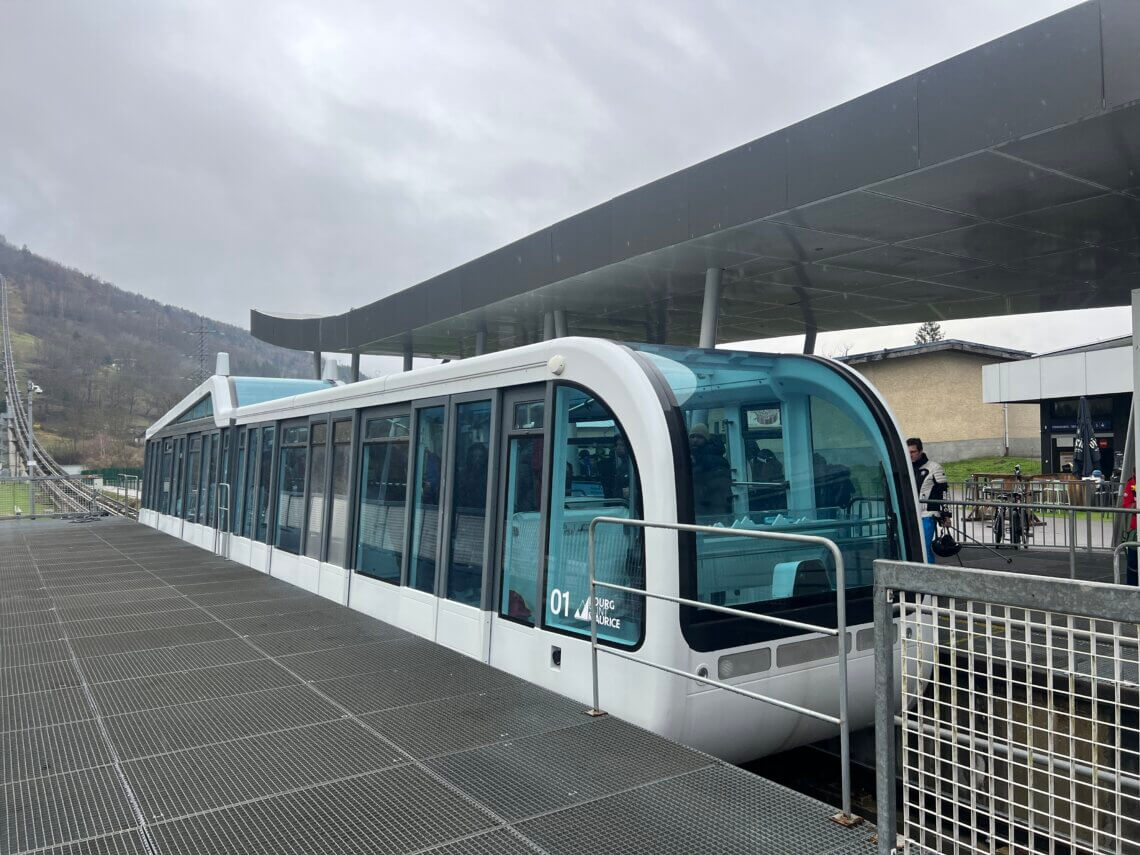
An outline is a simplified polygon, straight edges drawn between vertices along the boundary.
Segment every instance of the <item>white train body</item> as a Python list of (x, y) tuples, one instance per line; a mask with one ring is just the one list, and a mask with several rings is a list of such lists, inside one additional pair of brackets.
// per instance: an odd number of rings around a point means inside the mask
[[(848, 368), (820, 358), (619, 344), (597, 339), (565, 338), (342, 386), (215, 376), (200, 386), (148, 431), (142, 522), (589, 705), (591, 665), (585, 557), (587, 523), (600, 515), (817, 534), (837, 541), (847, 562), (850, 712), (853, 728), (872, 722), (874, 704), (870, 602), (871, 562), (875, 556), (922, 560), (912, 475), (897, 428), (878, 395)], [(838, 688), (835, 640), (657, 600), (602, 594), (598, 613), (604, 644), (645, 661), (715, 678), (803, 707), (838, 714)], [(835, 625), (834, 567), (821, 551), (737, 536), (695, 537), (660, 528), (637, 532), (611, 525), (598, 527), (599, 579), (811, 623)], [(834, 735), (828, 724), (602, 652), (599, 657), (601, 708), (653, 731), (735, 762)]]

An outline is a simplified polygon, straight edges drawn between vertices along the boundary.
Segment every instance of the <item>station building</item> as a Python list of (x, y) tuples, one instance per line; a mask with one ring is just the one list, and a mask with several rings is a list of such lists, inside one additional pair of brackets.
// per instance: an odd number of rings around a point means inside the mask
[(1001, 455), (1036, 456), (1039, 451), (1039, 406), (1035, 403), (987, 403), (983, 397), (983, 367), (988, 363), (1005, 364), (1030, 357), (1029, 352), (952, 339), (843, 356), (838, 358), (865, 376), (887, 401), (904, 435), (921, 437), (930, 458), (944, 462)]
[(1127, 336), (1040, 355), (1025, 360), (990, 364), (983, 368), (982, 400), (989, 405), (1000, 403), (1019, 408), (1028, 404), (1038, 405), (1040, 414), (1039, 437), (1043, 473), (1060, 473), (1072, 460), (1078, 401), (1086, 396), (1092, 413), (1094, 435), (1101, 453), (1101, 468), (1105, 478), (1122, 465), (1130, 422), (1134, 384), (1132, 336)]

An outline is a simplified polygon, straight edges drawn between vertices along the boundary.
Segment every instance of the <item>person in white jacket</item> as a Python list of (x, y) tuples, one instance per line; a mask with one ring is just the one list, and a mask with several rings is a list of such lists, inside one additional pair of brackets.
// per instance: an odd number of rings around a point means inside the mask
[(925, 551), (928, 562), (934, 563), (931, 543), (937, 532), (937, 524), (943, 518), (943, 508), (939, 500), (943, 499), (948, 489), (948, 479), (942, 466), (938, 463), (930, 460), (924, 452), (922, 440), (916, 436), (906, 439), (920, 503), (919, 511), (922, 517)]

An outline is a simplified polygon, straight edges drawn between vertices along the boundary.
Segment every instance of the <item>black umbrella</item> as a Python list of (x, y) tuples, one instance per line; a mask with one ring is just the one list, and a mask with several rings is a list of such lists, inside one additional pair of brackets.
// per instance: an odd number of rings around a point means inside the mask
[(1079, 399), (1076, 429), (1074, 440), (1072, 470), (1077, 477), (1090, 477), (1094, 470), (1099, 469), (1100, 457), (1099, 449), (1096, 442), (1090, 409), (1087, 398), (1083, 396)]

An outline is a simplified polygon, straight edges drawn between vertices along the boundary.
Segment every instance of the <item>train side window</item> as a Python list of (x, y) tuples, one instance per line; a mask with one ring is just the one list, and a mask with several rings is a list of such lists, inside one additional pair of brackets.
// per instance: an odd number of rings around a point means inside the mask
[(327, 449), (328, 427), (326, 423), (315, 423), (311, 425), (310, 442), (310, 484), (307, 515), (307, 526), (305, 544), (305, 556), (319, 560), (321, 556), (322, 538), (326, 508), (325, 495), (325, 484), (327, 472)]
[(449, 555), (447, 561), (446, 595), (448, 599), (474, 607), (481, 606), (483, 583), (489, 470), (489, 446), (491, 431), (492, 404), (490, 400), (482, 400), (456, 404), (454, 443), (452, 450)]
[(507, 453), (508, 472), (504, 521), (503, 558), (503, 579), (501, 595), (500, 614), (534, 626), (535, 622), (534, 609), (538, 583), (538, 552), (540, 536), (544, 441), (543, 435), (529, 435), (509, 438)]
[(271, 485), (276, 433), (275, 426), (265, 426), (260, 431), (261, 435), (259, 452), (254, 539), (260, 542), (266, 542), (267, 538), (269, 523), (268, 515), (271, 496)]
[(173, 461), (173, 441), (166, 438), (163, 442), (163, 447), (160, 480), (159, 512), (169, 516), (172, 481)]
[(409, 429), (409, 414), (403, 414), (364, 418), (360, 482), (360, 498), (357, 527), (356, 570), (371, 577), (394, 584), (400, 584), (402, 573), (402, 560), (406, 513)]
[(442, 482), (443, 444), (446, 408), (442, 405), (418, 409), (416, 418), (415, 473), (411, 545), (409, 555), (409, 586), (428, 593), (434, 593), (437, 570), (437, 552), (440, 511), (440, 497)]
[(326, 561), (339, 566), (346, 566), (350, 495), (350, 482), (352, 446), (352, 420), (334, 421), (333, 434), (331, 486), (331, 506), (330, 510), (328, 544)]
[(304, 506), (307, 452), (309, 437), (309, 425), (302, 424), (282, 426), (277, 475), (277, 503), (274, 545), (284, 551), (294, 554), (300, 554)]
[(202, 445), (202, 438), (199, 434), (190, 438), (187, 455), (186, 473), (183, 486), (184, 500), (182, 507), (184, 512), (184, 518), (189, 521), (198, 522), (198, 513), (199, 483)]
[(185, 454), (185, 437), (176, 437), (175, 442), (173, 464), (172, 487), (171, 493), (173, 502), (172, 515), (176, 517), (181, 517), (183, 512), (182, 489), (183, 477), (183, 466)]
[[(587, 392), (564, 385), (556, 389), (547, 562), (546, 625), (582, 635), (591, 634), (588, 573), (588, 537), (590, 522), (599, 515), (638, 520), (642, 515), (638, 472), (624, 433), (607, 407)], [(596, 579), (640, 589), (645, 584), (641, 530), (602, 523), (596, 529)], [(595, 602), (600, 637), (626, 645), (636, 645), (641, 637), (643, 606), (642, 597), (600, 589)]]

